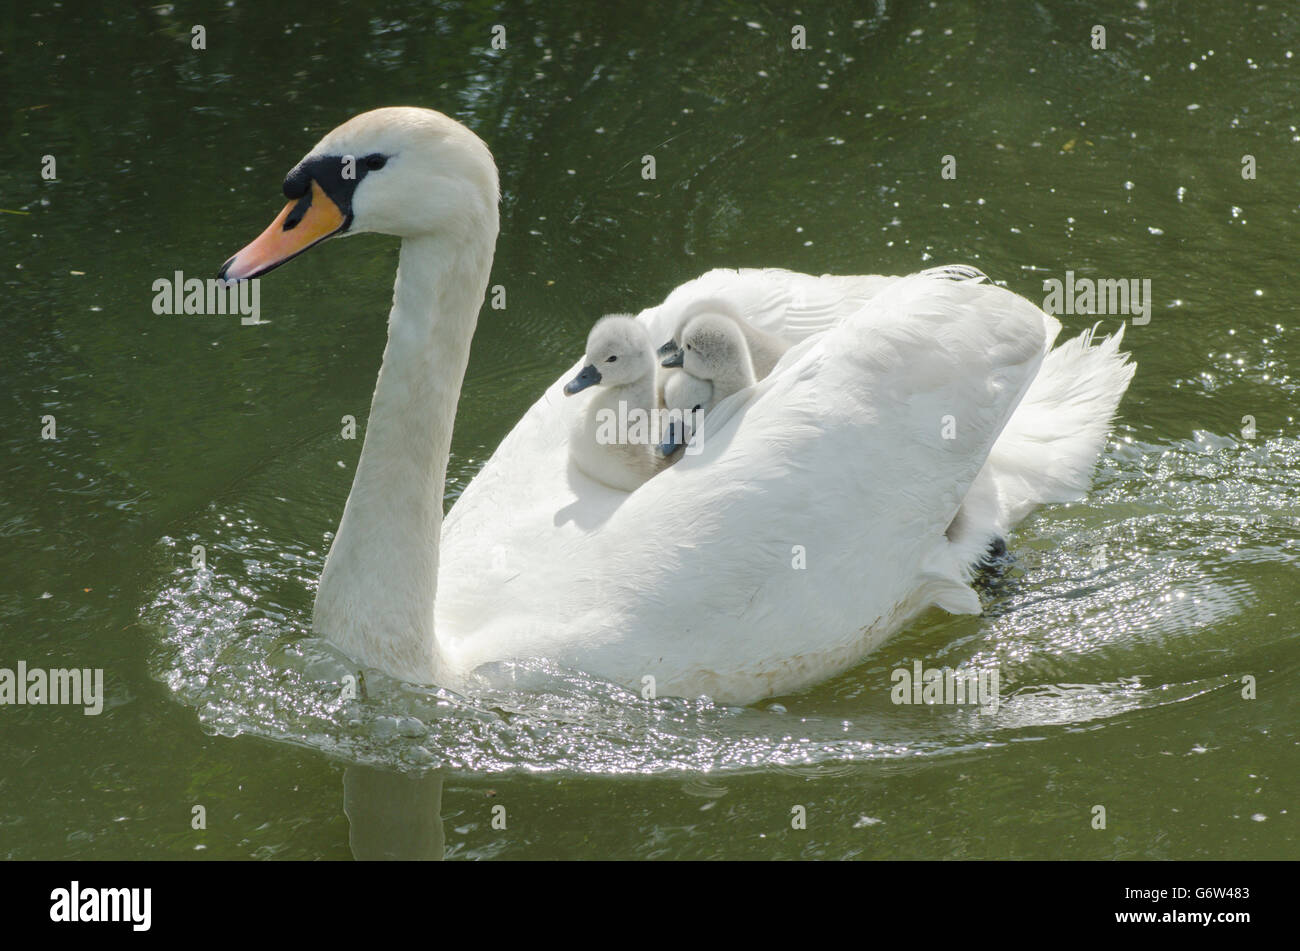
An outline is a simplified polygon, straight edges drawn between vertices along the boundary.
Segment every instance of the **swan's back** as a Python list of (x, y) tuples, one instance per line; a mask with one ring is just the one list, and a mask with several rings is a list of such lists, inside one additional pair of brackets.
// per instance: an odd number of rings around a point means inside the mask
[(854, 312), (899, 278), (879, 275), (837, 276), (816, 276), (780, 269), (721, 268), (712, 270), (674, 289), (662, 304), (642, 312), (652, 339), (657, 344), (668, 339), (680, 328), (686, 316), (717, 302), (723, 312), (737, 315), (762, 331), (795, 343), (828, 329), (848, 314)]
[[(566, 468), (554, 385), (514, 429), (453, 509), (446, 523), (438, 605), (439, 641), (462, 670), (506, 656), (544, 656), (634, 687), (653, 675), (660, 691), (746, 702), (809, 685), (857, 661), (915, 613), (934, 603), (952, 610), (978, 610), (978, 601), (966, 582), (967, 565), (944, 533), (1008, 419), (1037, 373), (1056, 323), (1022, 297), (974, 279), (928, 273), (900, 279), (836, 279), (816, 298), (817, 279), (800, 275), (780, 298), (759, 271), (751, 288), (743, 272), (712, 272), (699, 280), (747, 287), (755, 299), (783, 299), (785, 303), (750, 309), (787, 333), (825, 323), (786, 354), (770, 377), (722, 402), (706, 421), (701, 453), (684, 458), (630, 495), (604, 489)], [(640, 317), (658, 333), (673, 320), (665, 311), (682, 289)], [(824, 303), (830, 297), (857, 305), (847, 316)]]

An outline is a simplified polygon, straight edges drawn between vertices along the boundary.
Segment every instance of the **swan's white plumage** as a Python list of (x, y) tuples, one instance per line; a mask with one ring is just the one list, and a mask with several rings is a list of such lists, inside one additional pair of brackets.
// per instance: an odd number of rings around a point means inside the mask
[(482, 663), (540, 656), (641, 690), (650, 676), (659, 695), (707, 695), (742, 704), (801, 688), (848, 668), (923, 609), (980, 610), (968, 573), (988, 542), (1034, 505), (1082, 493), (1113, 414), (1133, 372), (1114, 337), (1093, 346), (1089, 333), (1047, 353), (1060, 325), (1032, 304), (960, 267), (904, 277), (818, 277), (777, 270), (715, 270), (683, 285), (637, 317), (654, 341), (668, 339), (692, 306), (719, 300), (761, 329), (796, 342), (767, 377), (719, 402), (704, 421), (700, 454), (689, 454), (630, 494), (595, 483), (569, 464), (563, 386), (579, 366), (562, 375), (524, 415), (442, 521), (441, 502), (455, 403), (489, 273), (496, 226), (496, 171), (484, 145), (462, 126), (429, 109), (383, 109), (354, 118), (324, 138), (314, 156), (393, 154), (394, 160), (356, 186), (354, 227), (403, 237), (388, 340), (354, 483), (317, 592), (314, 627), (353, 657), (398, 676), (464, 687)]
[[(746, 702), (799, 689), (849, 667), (926, 606), (976, 613), (980, 603), (967, 583), (970, 566), (1001, 526), (988, 523), (983, 508), (956, 544), (944, 534), (1026, 391), (1031, 390), (1059, 324), (1021, 297), (960, 273), (955, 279), (933, 273), (862, 285), (878, 291), (847, 315), (823, 310), (831, 327), (791, 350), (767, 379), (723, 402), (705, 422), (703, 447), (629, 495), (602, 491), (552, 463), (556, 386), (529, 411), (457, 503), (446, 524), (437, 621), (439, 632), (473, 629), (473, 636), (444, 640), (447, 657), (462, 671), (505, 655), (540, 655), (634, 686), (653, 675), (658, 691)], [(1033, 415), (1052, 413), (1074, 374), (1111, 383), (1074, 390), (1078, 415), (1108, 421), (1131, 370), (1108, 344), (1090, 349), (1081, 340), (1051, 360)], [(1003, 491), (1005, 510), (1018, 512), (1040, 489), (1014, 483), (1033, 468), (1014, 459), (1033, 426), (1006, 429), (1016, 441), (980, 478)], [(1043, 434), (1054, 458), (1072, 454), (1050, 448), (1074, 438), (1054, 425)], [(665, 319), (661, 307), (640, 314), (651, 327)], [(956, 418), (956, 439), (942, 438), (946, 415)], [(797, 545), (806, 551), (807, 569), (792, 568)], [(764, 281), (783, 280), (787, 272), (758, 272)], [(856, 286), (850, 278), (833, 282), (834, 289)], [(798, 275), (802, 289), (819, 279)], [(774, 307), (764, 313), (783, 327)]]
[(881, 292), (898, 278), (879, 275), (841, 276), (830, 275), (816, 276), (775, 268), (718, 268), (675, 288), (661, 304), (642, 313), (653, 341), (662, 342), (675, 334), (688, 316), (713, 307), (740, 317), (765, 332), (796, 342), (830, 327)]

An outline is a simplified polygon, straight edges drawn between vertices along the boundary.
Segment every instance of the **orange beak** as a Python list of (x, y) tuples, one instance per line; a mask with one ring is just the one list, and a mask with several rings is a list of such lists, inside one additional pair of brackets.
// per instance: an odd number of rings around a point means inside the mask
[(340, 231), (346, 226), (347, 221), (339, 208), (314, 179), (310, 191), (300, 199), (290, 202), (260, 236), (225, 262), (218, 273), (218, 279), (233, 281), (255, 278), (266, 273)]

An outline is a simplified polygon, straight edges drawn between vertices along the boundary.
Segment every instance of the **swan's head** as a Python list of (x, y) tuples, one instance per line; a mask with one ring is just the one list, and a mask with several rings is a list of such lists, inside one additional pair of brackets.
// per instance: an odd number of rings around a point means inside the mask
[(733, 319), (718, 313), (705, 313), (692, 317), (681, 334), (681, 349), (673, 356), (663, 361), (663, 366), (680, 366), (689, 374), (702, 380), (745, 379), (753, 376), (752, 365), (747, 343), (741, 330)]
[(588, 336), (585, 361), (582, 369), (564, 388), (565, 395), (572, 395), (596, 384), (615, 386), (633, 383), (654, 372), (654, 360), (649, 336), (644, 327), (629, 315), (609, 315), (600, 319), (593, 327)]
[(426, 108), (390, 107), (359, 114), (327, 134), (287, 175), (282, 187), (289, 204), (262, 234), (223, 265), (217, 277), (236, 280), (258, 277), (330, 237), (366, 232), (389, 234), (407, 238), (441, 234), (456, 242), (495, 240), (497, 225), (498, 177), (490, 152), (476, 135), (450, 117)]

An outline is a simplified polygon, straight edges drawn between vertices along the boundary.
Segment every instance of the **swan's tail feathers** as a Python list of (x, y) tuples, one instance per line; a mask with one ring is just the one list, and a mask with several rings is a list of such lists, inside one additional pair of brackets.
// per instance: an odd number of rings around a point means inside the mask
[(995, 444), (978, 481), (989, 476), (998, 500), (997, 534), (1005, 533), (1038, 505), (1078, 500), (1088, 491), (1093, 472), (1121, 400), (1137, 368), (1119, 348), (1125, 331), (1122, 324), (1118, 332), (1095, 343), (1096, 326), (1050, 351), (1022, 401)]
[(927, 578), (920, 592), (920, 597), (930, 604), (952, 614), (980, 614), (983, 609), (978, 595), (963, 578), (933, 576)]

